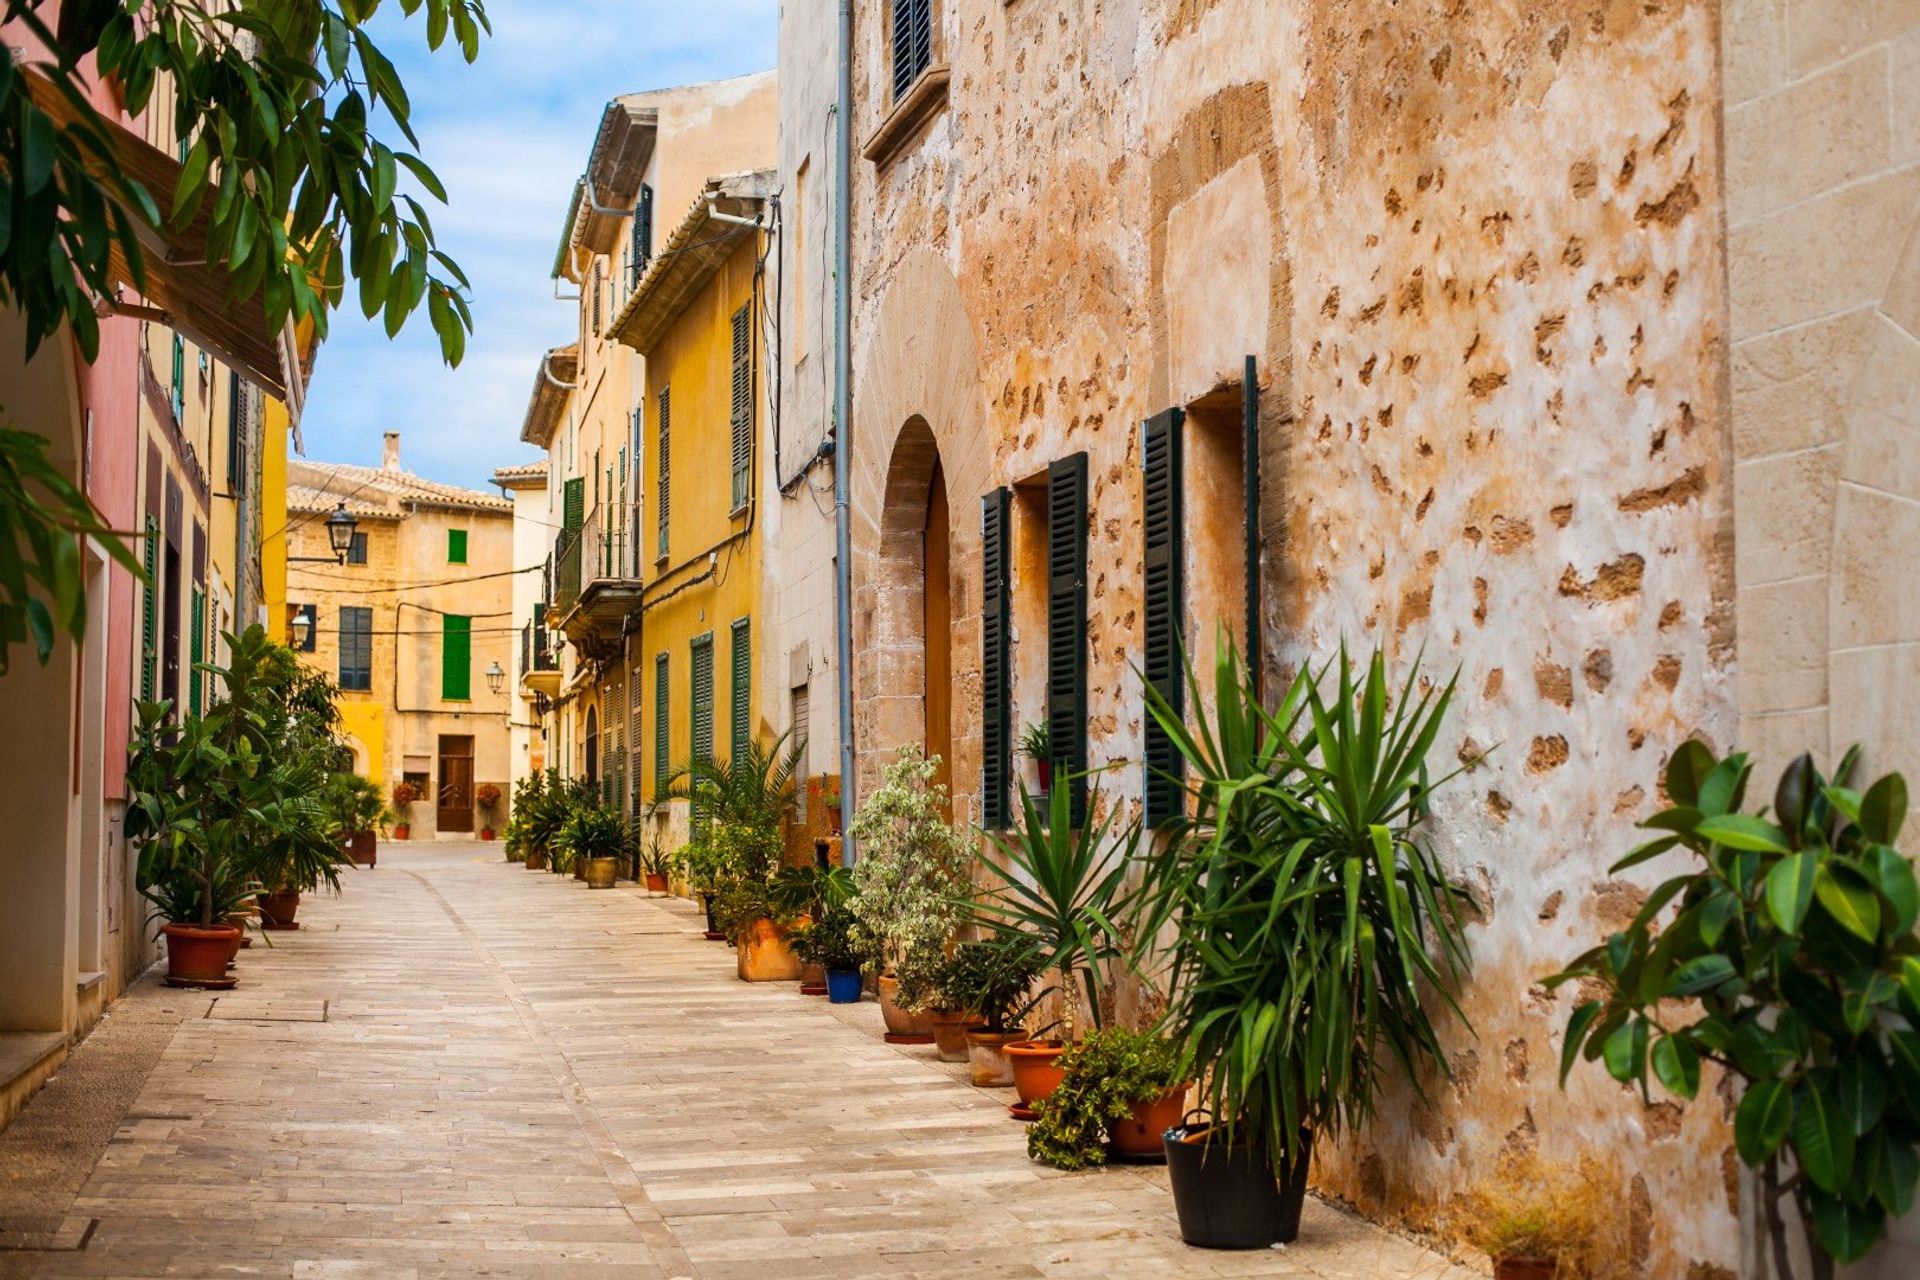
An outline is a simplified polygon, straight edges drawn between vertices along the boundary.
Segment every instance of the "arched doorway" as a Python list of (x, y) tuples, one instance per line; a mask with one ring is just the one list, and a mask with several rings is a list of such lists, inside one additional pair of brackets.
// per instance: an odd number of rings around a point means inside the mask
[(882, 578), (875, 601), (873, 636), (881, 651), (881, 679), (875, 701), (883, 740), (893, 745), (916, 741), (942, 760), (940, 780), (951, 788), (953, 768), (953, 712), (951, 534), (947, 489), (937, 444), (925, 419), (915, 416), (901, 429), (893, 450), (880, 514), (879, 565)]
[(586, 780), (591, 784), (597, 784), (599, 780), (599, 733), (597, 709), (589, 704), (586, 714), (585, 726), (584, 771)]

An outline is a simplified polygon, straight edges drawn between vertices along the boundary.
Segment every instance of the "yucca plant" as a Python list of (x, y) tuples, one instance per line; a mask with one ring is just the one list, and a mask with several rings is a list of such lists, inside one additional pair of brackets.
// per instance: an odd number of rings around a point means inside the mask
[(751, 738), (728, 759), (694, 759), (679, 766), (670, 777), (671, 796), (690, 801), (706, 830), (704, 842), (724, 866), (722, 878), (766, 879), (778, 867), (783, 851), (779, 824), (793, 794), (794, 776), (803, 746), (787, 733), (766, 744)]
[(569, 868), (581, 860), (620, 858), (627, 852), (631, 838), (627, 822), (619, 810), (604, 805), (592, 804), (575, 807), (560, 826), (554, 841), (555, 854), (564, 859)]
[[(987, 832), (987, 845), (976, 849), (976, 859), (988, 885), (972, 904), (973, 922), (987, 932), (1024, 934), (1034, 940), (1044, 970), (1057, 974), (1064, 1039), (1075, 1040), (1077, 1005), (1083, 994), (1095, 1028), (1102, 1025), (1102, 971), (1121, 953), (1124, 940), (1122, 922), (1132, 906), (1126, 883), (1139, 828), (1132, 823), (1114, 837), (1116, 810), (1108, 809), (1098, 821), (1074, 830), (1070, 817), (1071, 785), (1052, 788), (1044, 816), (1022, 782), (1020, 825), (1006, 837)], [(1100, 812), (1097, 794), (1088, 796), (1088, 813)]]
[(1443, 1048), (1422, 996), (1437, 992), (1442, 1010), (1465, 1021), (1448, 990), (1466, 968), (1461, 900), (1418, 834), (1428, 791), (1425, 763), (1453, 694), (1453, 683), (1419, 692), (1417, 664), (1398, 696), (1389, 695), (1384, 660), (1376, 653), (1361, 676), (1344, 647), (1331, 671), (1303, 668), (1273, 711), (1265, 708), (1235, 648), (1223, 637), (1217, 647), (1211, 724), (1203, 715), (1190, 727), (1150, 683), (1149, 710), (1187, 760), (1188, 813), (1158, 850), (1145, 853), (1149, 909), (1143, 916), (1143, 937), (1170, 926), (1174, 937), (1166, 959), (1170, 1027), (1204, 1084), (1212, 1113), (1229, 1143), (1251, 1142), (1294, 1163), (1314, 1134), (1334, 1134), (1369, 1123), (1389, 1060), (1420, 1094), (1424, 1067), (1446, 1072)]

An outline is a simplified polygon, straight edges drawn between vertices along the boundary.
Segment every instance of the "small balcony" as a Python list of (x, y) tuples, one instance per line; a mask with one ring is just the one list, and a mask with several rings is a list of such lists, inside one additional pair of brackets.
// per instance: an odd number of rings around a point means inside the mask
[(590, 513), (577, 531), (561, 533), (548, 564), (550, 619), (570, 640), (590, 650), (618, 645), (626, 618), (640, 605), (641, 585), (628, 530), (618, 507), (603, 506)]
[(520, 646), (519, 686), (522, 696), (530, 700), (542, 695), (550, 697), (558, 692), (561, 681), (559, 660), (551, 645), (546, 627), (529, 623), (521, 629)]

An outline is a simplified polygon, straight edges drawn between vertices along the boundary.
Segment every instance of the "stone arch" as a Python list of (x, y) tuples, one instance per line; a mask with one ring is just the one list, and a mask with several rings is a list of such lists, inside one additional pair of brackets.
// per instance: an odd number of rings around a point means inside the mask
[(992, 484), (992, 455), (975, 335), (956, 281), (942, 256), (919, 248), (904, 257), (882, 297), (856, 365), (850, 469), (854, 631), (854, 737), (858, 775), (855, 802), (875, 786), (880, 768), (902, 744), (926, 740), (923, 545), (930, 484), (937, 466), (944, 479), (948, 516), (952, 774), (955, 818), (971, 818), (980, 762), (978, 500)]

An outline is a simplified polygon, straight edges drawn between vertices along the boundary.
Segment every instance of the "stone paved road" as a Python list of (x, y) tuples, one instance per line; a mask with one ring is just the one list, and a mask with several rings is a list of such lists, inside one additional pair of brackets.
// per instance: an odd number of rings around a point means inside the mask
[(1315, 1202), (1295, 1247), (1242, 1255), (1189, 1250), (1179, 1243), (1163, 1170), (1115, 1168), (1065, 1175), (1030, 1163), (1000, 1092), (970, 1089), (926, 1050), (886, 1047), (874, 1005), (833, 1008), (783, 985), (740, 984), (725, 946), (701, 941), (689, 904), (652, 899), (628, 885), (609, 893), (504, 865), (495, 846), (404, 845), (383, 847), (378, 870), (350, 875), (346, 895), (304, 905), (305, 929), (242, 957), (243, 985), (221, 998), (143, 985), (126, 1002), (161, 1003), (185, 1015), (68, 1213), (77, 1251), (0, 1254), (0, 1275), (152, 1277), (701, 1277), (705, 1280), (886, 1276), (1290, 1276), (1345, 1280), (1461, 1276), (1434, 1255)]

